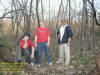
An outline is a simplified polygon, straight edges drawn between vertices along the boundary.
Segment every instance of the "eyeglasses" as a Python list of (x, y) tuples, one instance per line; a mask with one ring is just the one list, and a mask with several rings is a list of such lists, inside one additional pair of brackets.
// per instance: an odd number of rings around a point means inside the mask
[(61, 22), (65, 22), (67, 21), (63, 21)]

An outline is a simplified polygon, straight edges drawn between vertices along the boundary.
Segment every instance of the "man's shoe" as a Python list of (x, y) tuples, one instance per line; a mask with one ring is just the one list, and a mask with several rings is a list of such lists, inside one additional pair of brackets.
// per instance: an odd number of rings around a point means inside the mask
[(37, 67), (40, 67), (40, 64), (38, 64)]
[(51, 63), (49, 63), (49, 66), (53, 66), (53, 64)]
[(35, 63), (31, 63), (32, 67), (34, 64)]
[(33, 66), (40, 67), (40, 64), (36, 64)]
[(56, 64), (59, 64), (64, 62), (57, 61)]
[(67, 64), (66, 64), (62, 64), (66, 67), (70, 66)]
[(33, 65), (35, 66), (39, 65), (37, 64)]

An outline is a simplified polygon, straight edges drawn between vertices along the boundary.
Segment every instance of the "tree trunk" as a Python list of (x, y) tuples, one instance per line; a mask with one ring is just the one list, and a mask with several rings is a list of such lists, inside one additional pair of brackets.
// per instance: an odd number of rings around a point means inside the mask
[(39, 7), (39, 1), (41, 0), (36, 0), (36, 11), (38, 24), (38, 27), (40, 27), (40, 23), (39, 14), (38, 5)]

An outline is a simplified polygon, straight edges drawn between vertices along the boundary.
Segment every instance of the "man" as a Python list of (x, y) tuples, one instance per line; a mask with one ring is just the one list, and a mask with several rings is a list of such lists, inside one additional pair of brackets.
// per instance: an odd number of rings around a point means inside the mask
[(65, 56), (65, 64), (63, 65), (68, 66), (69, 65), (70, 59), (70, 44), (72, 36), (72, 31), (69, 25), (68, 24), (68, 20), (64, 18), (65, 19), (60, 20), (62, 21), (62, 23), (59, 29), (58, 30), (57, 34), (58, 38), (59, 48), (59, 60), (55, 63), (63, 63), (64, 59), (64, 54)]
[(20, 45), (22, 56), (25, 56), (26, 58), (26, 62), (29, 64), (33, 65), (32, 61), (30, 60), (34, 58), (34, 46), (31, 39), (30, 38), (30, 33), (29, 32), (25, 32), (23, 36), (20, 41)]
[(49, 32), (48, 28), (45, 27), (45, 24), (42, 20), (40, 23), (40, 28), (37, 28), (35, 32), (35, 47), (36, 45), (38, 52), (39, 50), (39, 67), (41, 63), (42, 53), (43, 48), (49, 65), (51, 66), (52, 65), (52, 61), (49, 53), (50, 39), (50, 30)]

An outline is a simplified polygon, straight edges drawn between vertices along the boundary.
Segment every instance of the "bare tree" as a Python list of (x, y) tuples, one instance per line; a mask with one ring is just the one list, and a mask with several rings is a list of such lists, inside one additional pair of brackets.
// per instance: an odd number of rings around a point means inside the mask
[(43, 5), (43, 0), (41, 0), (41, 4), (42, 14), (42, 20), (44, 20), (44, 11), (43, 8), (44, 10)]
[(97, 14), (96, 13), (95, 6), (94, 8), (93, 0), (92, 1), (92, 2), (89, 0), (88, 1), (90, 4), (92, 8), (94, 14), (93, 15), (95, 19), (96, 25), (100, 26), (100, 25), (96, 17)]
[(86, 19), (87, 7), (87, 0), (83, 0), (83, 7), (82, 18), (82, 22), (81, 26), (82, 24), (81, 29), (81, 41), (83, 42), (85, 38), (84, 39), (85, 35), (85, 29), (86, 23)]
[(63, 0), (61, 0), (61, 1), (58, 13), (57, 18), (56, 28), (58, 28), (58, 24), (60, 12)]
[(71, 22), (70, 20), (71, 16), (70, 18), (71, 10), (71, 0), (69, 0), (69, 25), (71, 24), (70, 21)]
[(40, 27), (40, 23), (39, 14), (39, 7), (38, 9), (39, 5), (39, 1), (41, 0), (36, 0), (36, 11), (38, 24), (38, 27)]

